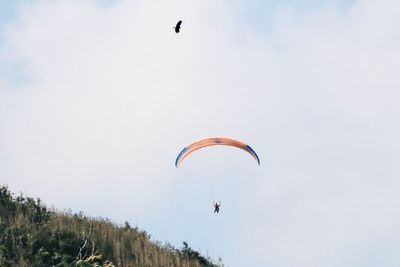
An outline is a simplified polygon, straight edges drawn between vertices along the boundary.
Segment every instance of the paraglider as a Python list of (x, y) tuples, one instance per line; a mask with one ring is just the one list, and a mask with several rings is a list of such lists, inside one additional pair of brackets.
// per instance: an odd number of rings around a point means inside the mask
[(176, 33), (179, 33), (180, 32), (180, 28), (182, 23), (182, 20), (179, 20), (174, 28)]
[(225, 137), (212, 137), (210, 138), (202, 139), (195, 142), (185, 147), (179, 154), (176, 159), (175, 164), (176, 167), (179, 167), (183, 160), (193, 152), (202, 148), (219, 145), (230, 146), (236, 147), (245, 151), (248, 153), (257, 161), (258, 165), (260, 165), (260, 161), (258, 156), (254, 150), (248, 145), (245, 143), (241, 141)]
[[(185, 147), (178, 155), (175, 161), (175, 166), (178, 168), (185, 158), (195, 151), (206, 147), (219, 145), (236, 147), (245, 151), (248, 153), (257, 161), (258, 165), (260, 165), (260, 161), (258, 156), (254, 150), (247, 144), (241, 141), (225, 137), (211, 137), (196, 141), (193, 143)], [(219, 213), (221, 204), (221, 201), (218, 202), (214, 202), (213, 206), (214, 208), (214, 213)]]
[(219, 213), (219, 211), (221, 204), (221, 200), (219, 203), (215, 202), (214, 203), (213, 207), (214, 205), (214, 213)]

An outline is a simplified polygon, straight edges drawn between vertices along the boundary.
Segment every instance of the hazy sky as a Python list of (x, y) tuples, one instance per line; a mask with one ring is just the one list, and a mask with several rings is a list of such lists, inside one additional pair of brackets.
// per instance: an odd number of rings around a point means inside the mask
[[(38, 197), (60, 209), (70, 209), (122, 223), (127, 221), (149, 232), (155, 240), (169, 241), (178, 247), (184, 239), (195, 249), (216, 258), (221, 257), (228, 266), (319, 267), (400, 266), (400, 92), (400, 2), (394, 0), (326, 1), (264, 1), (256, 0), (148, 1), (49, 0), (45, 1), (1, 1), (0, 9), (0, 182), (8, 185), (12, 191)], [(247, 154), (232, 148), (212, 148), (200, 151), (189, 158), (177, 170), (174, 165), (175, 157), (185, 145), (197, 139), (216, 135), (230, 136), (248, 142), (260, 156), (260, 166)], [(222, 200), (221, 214), (212, 214), (212, 200)], [(176, 35), (172, 28), (179, 19), (183, 20), (181, 33)]]

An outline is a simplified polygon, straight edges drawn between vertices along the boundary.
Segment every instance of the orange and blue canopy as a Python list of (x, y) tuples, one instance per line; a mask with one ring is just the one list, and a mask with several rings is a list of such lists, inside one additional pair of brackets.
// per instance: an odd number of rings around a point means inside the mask
[(236, 147), (243, 150), (247, 152), (257, 161), (258, 165), (260, 165), (260, 161), (258, 156), (254, 150), (247, 144), (241, 141), (225, 137), (211, 137), (209, 138), (201, 139), (187, 146), (181, 151), (176, 159), (175, 164), (176, 167), (180, 167), (179, 166), (185, 158), (195, 151), (206, 147), (219, 145)]

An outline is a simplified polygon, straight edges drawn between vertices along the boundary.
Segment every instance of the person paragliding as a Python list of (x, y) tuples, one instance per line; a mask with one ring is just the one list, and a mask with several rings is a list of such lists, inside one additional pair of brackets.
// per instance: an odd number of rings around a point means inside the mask
[[(175, 167), (178, 168), (186, 158), (194, 152), (201, 149), (208, 147), (215, 146), (229, 146), (238, 148), (246, 152), (252, 156), (256, 161), (259, 166), (260, 164), (260, 160), (258, 156), (254, 150), (247, 144), (239, 140), (226, 137), (208, 137), (210, 138), (205, 138), (194, 142), (184, 147), (178, 155), (175, 161)], [(218, 204), (216, 201), (213, 205), (214, 209), (214, 213), (219, 213), (220, 208), (221, 204), (221, 200)]]
[(214, 203), (214, 213), (219, 213), (219, 211), (221, 204), (221, 200), (219, 203), (215, 202)]

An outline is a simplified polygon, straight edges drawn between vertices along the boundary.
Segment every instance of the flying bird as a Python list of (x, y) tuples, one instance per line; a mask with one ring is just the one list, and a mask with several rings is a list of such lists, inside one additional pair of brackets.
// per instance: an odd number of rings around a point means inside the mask
[(174, 28), (175, 28), (175, 32), (178, 33), (180, 32), (180, 28), (182, 23), (182, 20), (179, 20)]

